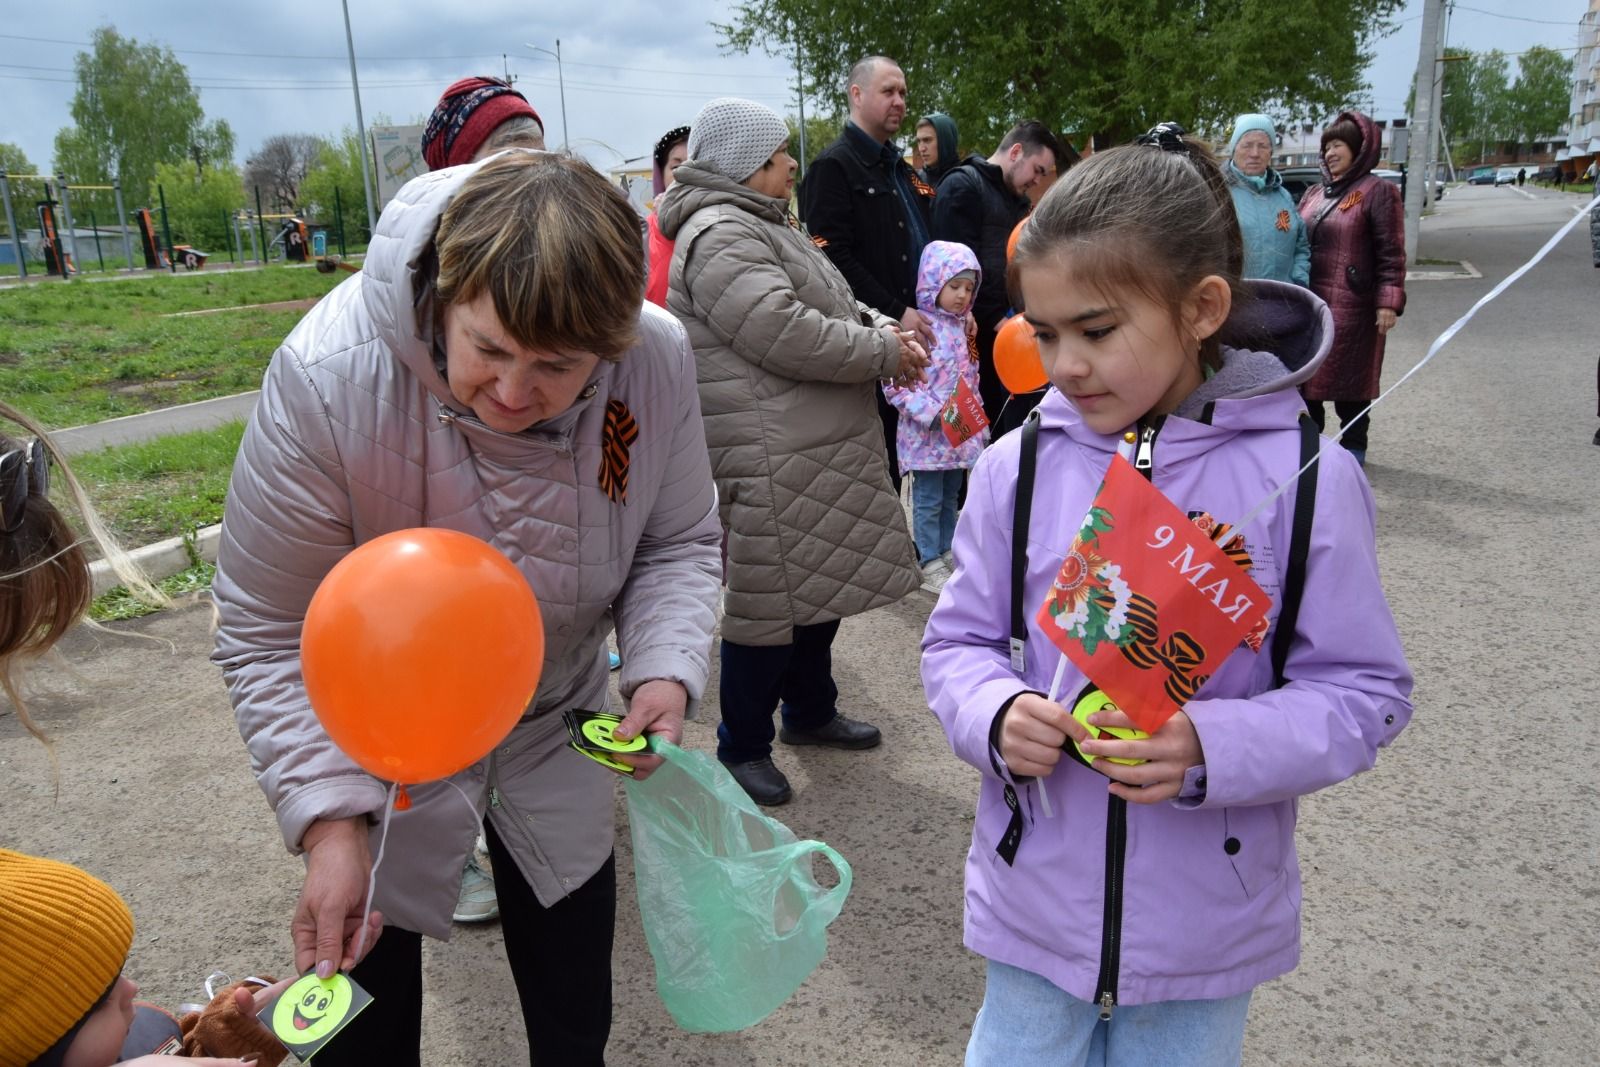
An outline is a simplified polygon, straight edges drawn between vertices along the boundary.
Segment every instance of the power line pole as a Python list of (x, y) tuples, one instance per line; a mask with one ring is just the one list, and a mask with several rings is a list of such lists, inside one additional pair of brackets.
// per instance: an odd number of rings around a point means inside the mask
[(807, 153), (806, 144), (807, 131), (806, 127), (804, 77), (802, 63), (801, 47), (797, 34), (795, 40), (796, 85), (798, 101), (799, 127), (799, 173), (801, 178), (805, 178)]
[(1416, 91), (1414, 95), (1417, 113), (1413, 117), (1408, 145), (1407, 162), (1408, 178), (1405, 197), (1405, 253), (1408, 266), (1416, 263), (1418, 242), (1426, 181), (1427, 159), (1432, 144), (1435, 121), (1432, 77), (1436, 64), (1443, 0), (1425, 0), (1423, 14), (1415, 81)]
[(1440, 146), (1443, 140), (1442, 103), (1442, 84), (1445, 66), (1444, 62), (1449, 18), (1454, 5), (1448, 1), (1437, 37), (1433, 68), (1431, 106), (1434, 123), (1434, 133), (1429, 139), (1428, 167), (1429, 172), (1426, 178), (1425, 205), (1432, 200)]
[(375, 196), (368, 164), (366, 144), (367, 135), (362, 114), (352, 31), (348, 9), (348, 0), (341, 0), (343, 9), (349, 59), (357, 122), (358, 146), (369, 225), (369, 236), (375, 234), (377, 217), (375, 207)]

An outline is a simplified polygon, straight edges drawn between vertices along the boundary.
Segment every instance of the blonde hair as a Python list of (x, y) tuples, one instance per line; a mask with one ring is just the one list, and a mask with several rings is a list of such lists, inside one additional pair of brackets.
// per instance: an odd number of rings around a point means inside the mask
[[(82, 620), (93, 599), (93, 580), (82, 542), (65, 517), (39, 486), (29, 486), (19, 524), (12, 533), (0, 532), (0, 684), (26, 730), (45, 745), (58, 778), (58, 769), (51, 739), (30, 717), (17, 687), (15, 669), (20, 662), (35, 659), (51, 649), (72, 626)], [(1, 401), (0, 417), (21, 427), (44, 448), (90, 534), (110, 568), (137, 597), (157, 607), (169, 602), (108, 532), (57, 445), (37, 422)], [(26, 449), (26, 443), (0, 433), (0, 454)], [(17, 477), (27, 478), (26, 462)]]
[(645, 283), (643, 221), (626, 198), (587, 163), (559, 154), (511, 151), (488, 162), (464, 182), (441, 218), (435, 241), (438, 269), (435, 285), (436, 311), (489, 294), (500, 322), (512, 337), (528, 348), (565, 353), (590, 353), (614, 362), (634, 343)]

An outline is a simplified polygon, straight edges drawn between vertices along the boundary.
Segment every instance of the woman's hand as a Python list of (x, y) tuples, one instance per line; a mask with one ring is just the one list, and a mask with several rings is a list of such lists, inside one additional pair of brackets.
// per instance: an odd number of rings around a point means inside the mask
[(923, 370), (929, 363), (929, 357), (915, 335), (893, 326), (887, 326), (882, 329), (899, 344), (899, 362), (893, 380), (898, 385), (906, 386), (926, 379)]
[(913, 339), (931, 346), (935, 340), (930, 321), (920, 310), (914, 307), (907, 307), (900, 320), (898, 330), (903, 333), (912, 335)]
[[(1132, 766), (1112, 763), (1109, 759), (1095, 758), (1093, 768), (1111, 779), (1110, 792), (1131, 803), (1152, 804), (1176, 798), (1182, 788), (1186, 770), (1204, 762), (1203, 751), (1193, 723), (1184, 712), (1178, 711), (1149, 738), (1137, 740), (1118, 740), (1108, 737), (1080, 742), (1080, 750), (1087, 755), (1128, 759), (1144, 759), (1144, 763)], [(1089, 721), (1096, 727), (1137, 728), (1123, 711), (1107, 709), (1091, 715)]]
[[(676, 681), (657, 679), (642, 683), (635, 691), (631, 699), (628, 713), (612, 734), (620, 740), (626, 740), (641, 733), (656, 734), (674, 744), (680, 744), (688, 697), (685, 687)], [(634, 767), (632, 775), (637, 781), (647, 778), (663, 763), (662, 757), (651, 755), (614, 754), (617, 759)]]
[[(307, 855), (306, 876), (291, 924), (296, 970), (302, 974), (314, 966), (319, 979), (353, 967), (361, 958), (355, 955), (371, 864), (366, 817), (314, 821), (301, 840)], [(374, 910), (370, 915), (368, 932), (361, 950), (362, 957), (373, 947), (382, 928), (382, 914)]]
[(1394, 310), (1389, 308), (1381, 308), (1377, 309), (1376, 324), (1380, 336), (1385, 335), (1396, 325), (1398, 316)]
[(1088, 736), (1087, 730), (1060, 704), (1031, 693), (1025, 693), (1015, 699), (1005, 713), (999, 733), (999, 752), (1013, 775), (1043, 777), (1050, 774), (1063, 756), (1063, 745), (1069, 737), (1080, 741)]

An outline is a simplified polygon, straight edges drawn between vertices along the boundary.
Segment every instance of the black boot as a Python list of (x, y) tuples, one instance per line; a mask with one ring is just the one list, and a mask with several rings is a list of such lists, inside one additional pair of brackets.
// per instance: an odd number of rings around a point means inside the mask
[(723, 764), (732, 776), (753, 800), (763, 806), (778, 806), (786, 803), (792, 798), (792, 790), (786, 777), (769, 757), (749, 762)]
[(881, 734), (875, 726), (850, 719), (841, 714), (836, 714), (834, 718), (820, 728), (810, 731), (792, 731), (785, 727), (780, 730), (779, 738), (783, 743), (791, 745), (819, 745), (844, 749), (858, 750), (876, 747), (881, 742)]

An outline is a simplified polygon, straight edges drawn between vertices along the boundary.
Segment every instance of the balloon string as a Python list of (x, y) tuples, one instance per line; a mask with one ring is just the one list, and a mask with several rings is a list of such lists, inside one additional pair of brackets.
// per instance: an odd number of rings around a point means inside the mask
[[(1438, 353), (1482, 308), (1495, 299), (1547, 256), (1559, 242), (1583, 220), (1584, 216), (1600, 205), (1600, 196), (1596, 196), (1555, 233), (1533, 257), (1506, 277), (1433, 341), (1424, 357), (1403, 376), (1371, 402), (1354, 418), (1342, 421), (1339, 432), (1329, 437), (1330, 443), (1337, 443), (1345, 433), (1431, 361)], [(1241, 530), (1250, 525), (1267, 508), (1294, 484), (1320, 457), (1313, 457), (1249, 511), (1236, 527)]]
[(362, 919), (357, 938), (353, 959), (359, 962), (365, 950), (370, 916), (378, 869), (383, 860), (388, 832), (399, 784), (391, 783), (388, 790), (381, 827), (379, 847), (369, 874), (369, 880), (363, 908)]
[[(391, 783), (388, 790), (380, 832), (379, 847), (370, 872), (361, 925), (353, 958), (359, 962), (365, 948), (373, 897), (375, 892), (377, 873), (384, 856), (391, 814), (395, 810), (398, 791), (404, 787), (397, 783)], [(477, 806), (459, 785), (445, 777), (444, 782), (454, 788), (467, 805), (475, 823), (482, 822)]]

